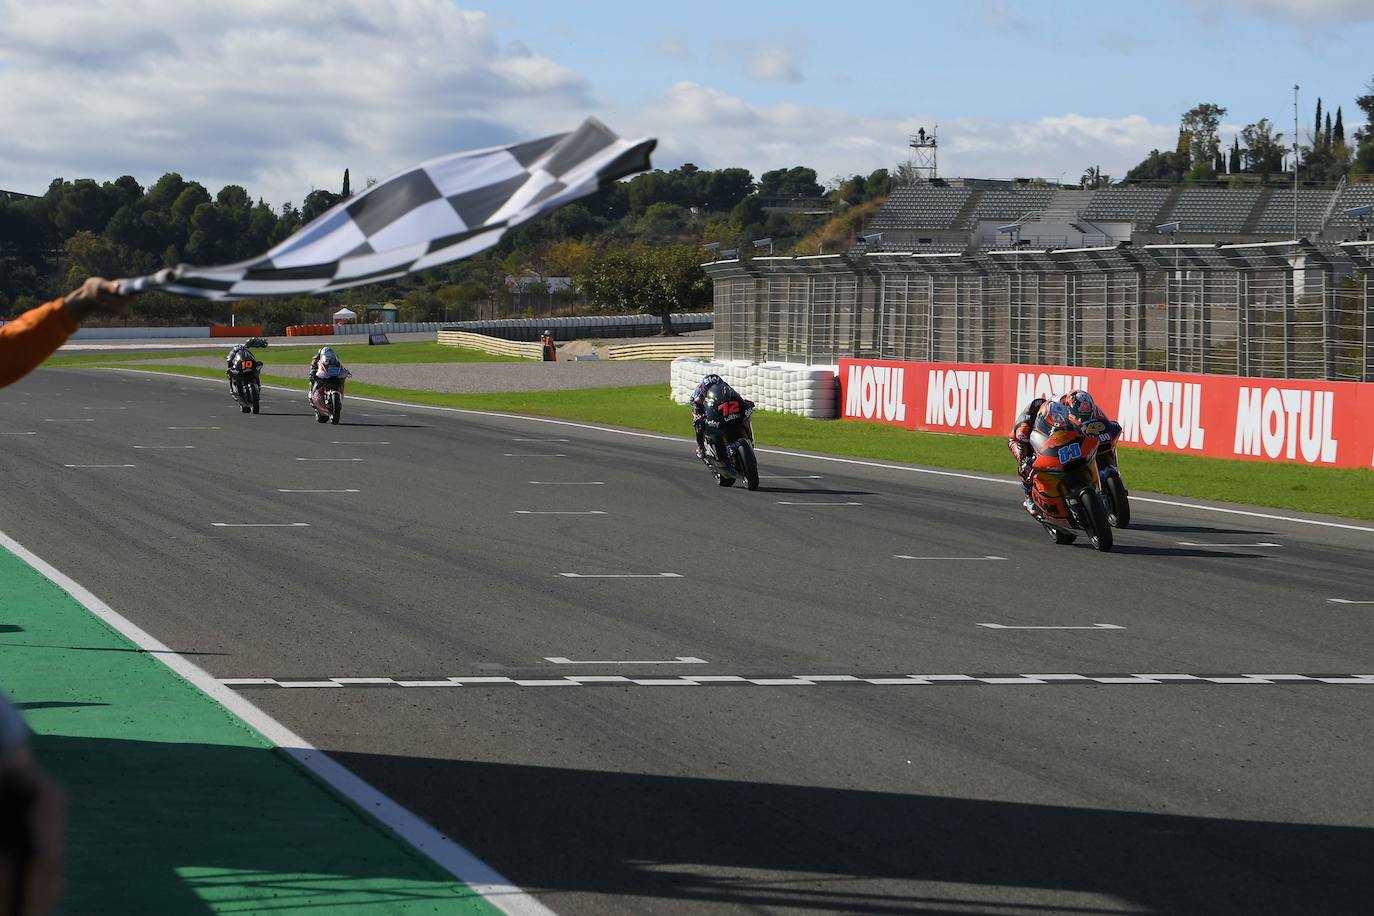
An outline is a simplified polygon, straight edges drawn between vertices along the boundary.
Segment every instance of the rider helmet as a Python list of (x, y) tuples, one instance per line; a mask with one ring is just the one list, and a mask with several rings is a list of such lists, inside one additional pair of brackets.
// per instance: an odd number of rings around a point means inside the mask
[(320, 350), (320, 360), (327, 365), (331, 365), (339, 363), (338, 357), (332, 347), (326, 346)]
[(1042, 417), (1051, 431), (1074, 428), (1078, 425), (1075, 417), (1062, 402), (1053, 401), (1046, 403), (1042, 409)]
[(1081, 423), (1087, 422), (1096, 418), (1098, 412), (1097, 407), (1091, 395), (1086, 390), (1076, 389), (1060, 398), (1060, 403), (1064, 405), (1072, 416)]
[(717, 384), (723, 384), (724, 382), (723, 378), (716, 374), (711, 373), (704, 376), (701, 381), (701, 387), (703, 390), (711, 387)]

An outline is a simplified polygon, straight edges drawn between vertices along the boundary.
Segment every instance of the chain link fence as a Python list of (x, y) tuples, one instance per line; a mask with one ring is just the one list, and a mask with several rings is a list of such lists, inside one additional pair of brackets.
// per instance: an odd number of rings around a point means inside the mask
[(717, 358), (830, 365), (847, 356), (911, 361), (1056, 365), (1303, 379), (1374, 381), (1370, 277), (1374, 274), (1374, 242), (1346, 242), (1331, 251), (1303, 241), (1238, 245), (1158, 245), (1054, 250), (1000, 249), (969, 255), (883, 253), (722, 261), (703, 265), (715, 282), (715, 345)]

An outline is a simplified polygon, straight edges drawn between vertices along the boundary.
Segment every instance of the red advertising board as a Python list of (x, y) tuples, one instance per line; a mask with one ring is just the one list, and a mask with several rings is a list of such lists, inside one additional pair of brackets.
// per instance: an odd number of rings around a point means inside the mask
[(1055, 366), (928, 363), (844, 359), (840, 363), (841, 417), (887, 423), (909, 429), (1006, 436), (1016, 415), (1035, 397), (1057, 396), (1077, 387), (1090, 391), (1103, 409), (1123, 426), (1122, 444), (1148, 449), (1216, 457), (1289, 462), (1332, 467), (1374, 467), (1374, 384), (1283, 380)]

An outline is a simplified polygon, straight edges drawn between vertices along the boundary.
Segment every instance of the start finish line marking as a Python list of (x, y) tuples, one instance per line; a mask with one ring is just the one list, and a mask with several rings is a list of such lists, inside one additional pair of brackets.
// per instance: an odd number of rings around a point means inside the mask
[(532, 679), (497, 676), (383, 677), (338, 677), (319, 679), (284, 679), (265, 677), (226, 678), (219, 683), (235, 689), (274, 688), (308, 689), (369, 688), (558, 687), (606, 686), (679, 687), (749, 686), (766, 687), (827, 686), (884, 686), (944, 687), (955, 686), (1250, 685), (1365, 685), (1374, 687), (1374, 674), (1328, 675), (1302, 674), (1091, 674), (940, 674), (880, 676), (832, 675), (753, 676), (723, 675), (633, 677), (614, 675), (569, 676)]

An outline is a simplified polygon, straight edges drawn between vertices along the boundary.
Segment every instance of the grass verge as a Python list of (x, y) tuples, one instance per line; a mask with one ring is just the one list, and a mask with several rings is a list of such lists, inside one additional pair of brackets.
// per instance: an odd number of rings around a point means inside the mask
[[(331, 344), (345, 364), (390, 364), (524, 362), (520, 358), (495, 355), (472, 349), (446, 346), (430, 341), (414, 341), (372, 347), (365, 343)], [(53, 368), (78, 368), (107, 366), (114, 363), (145, 362), (170, 358), (218, 356), (222, 358), (229, 351), (232, 341), (227, 341), (222, 351), (208, 348), (152, 351), (144, 350), (87, 352), (55, 355), (45, 362), (45, 366)], [(318, 348), (314, 346), (283, 346), (258, 350), (266, 364), (298, 363), (305, 365)]]
[[(1179, 455), (1122, 447), (1120, 461), (1128, 487), (1134, 490), (1363, 519), (1374, 519), (1374, 470), (1326, 468)], [(762, 446), (1004, 475), (1012, 474), (1011, 459), (1001, 438), (917, 432), (872, 423), (811, 420), (792, 415), (760, 412), (754, 417), (754, 433)], [(686, 408), (671, 401), (663, 385), (554, 391), (451, 394), (350, 382), (347, 390), (352, 394), (432, 405), (496, 411), (568, 419), (683, 436), (691, 435)], [(222, 378), (220, 370), (140, 364), (139, 369)], [(306, 389), (307, 382), (272, 379), (271, 383)]]

